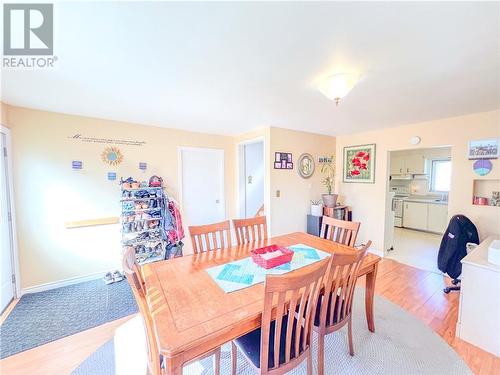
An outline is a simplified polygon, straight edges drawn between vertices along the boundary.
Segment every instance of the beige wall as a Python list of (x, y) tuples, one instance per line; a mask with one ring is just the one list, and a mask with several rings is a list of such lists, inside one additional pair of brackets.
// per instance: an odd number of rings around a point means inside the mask
[[(337, 137), (337, 172), (338, 190), (342, 197), (353, 208), (353, 219), (362, 221), (359, 239), (363, 241), (370, 239), (374, 242), (374, 247), (379, 250), (384, 250), (385, 213), (388, 179), (388, 157), (389, 151), (405, 149), (441, 146), (451, 146), (452, 168), (452, 187), (449, 196), (449, 217), (459, 213), (467, 215), (477, 226), (482, 238), (493, 233), (500, 234), (500, 208), (487, 206), (472, 206), (473, 179), (500, 179), (500, 159), (493, 160), (493, 170), (486, 176), (480, 177), (473, 172), (472, 166), (473, 162), (467, 159), (467, 153), (468, 141), (496, 137), (500, 137), (500, 110), (464, 116), (444, 119), (392, 128)], [(342, 156), (344, 146), (376, 143), (376, 172), (374, 184), (342, 183)], [(422, 140), (418, 146), (412, 146), (409, 142), (411, 136), (419, 136)]]
[[(500, 136), (500, 111), (477, 114), (334, 138), (320, 135), (277, 128), (262, 128), (237, 137), (231, 137), (190, 132), (39, 111), (2, 104), (1, 122), (12, 129), (14, 184), (22, 289), (98, 273), (120, 267), (120, 237), (118, 225), (114, 225), (65, 230), (64, 222), (120, 215), (118, 182), (106, 181), (106, 172), (115, 171), (119, 176), (149, 177), (152, 173), (164, 177), (168, 191), (174, 198), (178, 198), (178, 146), (212, 147), (225, 150), (225, 178), (226, 218), (237, 217), (237, 148), (239, 143), (259, 137), (264, 139), (266, 159), (265, 203), (271, 234), (277, 235), (293, 231), (305, 231), (311, 199), (319, 199), (325, 191), (317, 161), (319, 156), (328, 156), (336, 150), (337, 163), (336, 191), (341, 194), (340, 199), (353, 207), (354, 219), (362, 221), (360, 240), (372, 239), (377, 249), (382, 249), (384, 240), (384, 217), (388, 179), (388, 153), (395, 150), (410, 149), (409, 138), (414, 135), (420, 136), (423, 142), (415, 148), (422, 148), (447, 145), (452, 147), (453, 172), (449, 206), (450, 215), (463, 212), (477, 223), (482, 236), (500, 231), (500, 209), (493, 207), (477, 207), (471, 205), (473, 179), (480, 178), (472, 172), (472, 162), (466, 159), (467, 140)], [(344, 146), (365, 143), (377, 143), (376, 184), (341, 184), (342, 152)], [(101, 161), (102, 144), (78, 142), (68, 138), (76, 133), (91, 137), (132, 139), (146, 142), (145, 146), (119, 146), (125, 157), (124, 162), (116, 168), (108, 166)], [(311, 179), (302, 179), (296, 170), (273, 170), (272, 165), (275, 151), (292, 152), (294, 164), (303, 152), (312, 154), (316, 163), (316, 171)], [(500, 161), (495, 159), (493, 171), (485, 179), (500, 178)], [(84, 171), (71, 171), (71, 160), (83, 160)], [(148, 162), (148, 171), (142, 175), (138, 168), (139, 161)], [(191, 251), (187, 238), (186, 252)], [(277, 189), (282, 194), (276, 198)], [(190, 222), (184, 221), (185, 229)]]
[[(271, 235), (278, 235), (295, 231), (306, 231), (307, 215), (310, 211), (310, 200), (321, 199), (321, 194), (326, 193), (325, 187), (321, 184), (322, 176), (318, 162), (318, 156), (329, 156), (335, 152), (335, 138), (333, 137), (278, 128), (271, 128), (270, 137), (270, 185), (271, 221)], [(312, 177), (304, 180), (297, 172), (296, 163), (302, 153), (309, 153), (315, 158), (316, 169)], [(274, 152), (291, 152), (293, 156), (294, 170), (281, 170), (273, 168)], [(276, 190), (280, 190), (280, 197), (276, 197)]]
[[(31, 287), (120, 268), (120, 237), (118, 225), (113, 225), (72, 229), (65, 229), (64, 223), (68, 221), (118, 216), (120, 212), (119, 198), (121, 192), (117, 181), (106, 181), (107, 171), (116, 171), (118, 176), (132, 176), (139, 179), (155, 174), (162, 176), (169, 192), (174, 198), (178, 197), (178, 165), (177, 146), (197, 146), (223, 149), (225, 153), (225, 179), (226, 217), (233, 218), (235, 213), (235, 150), (233, 137), (204, 134), (60, 114), (9, 106), (5, 106), (7, 113), (5, 119), (12, 130), (14, 184), (20, 267), (22, 288)], [(124, 155), (124, 162), (117, 167), (110, 167), (101, 160), (101, 153), (106, 145), (80, 142), (67, 138), (77, 133), (91, 137), (131, 139), (147, 142), (144, 146), (118, 146)], [(83, 160), (83, 171), (72, 171), (71, 160)], [(138, 168), (138, 162), (148, 162), (148, 170), (143, 175)]]
[[(170, 195), (177, 199), (179, 192), (177, 146), (186, 146), (218, 148), (225, 150), (225, 169), (226, 217), (230, 219), (238, 216), (237, 207), (237, 149), (238, 143), (257, 138), (264, 139), (266, 157), (265, 206), (272, 235), (298, 230), (305, 231), (310, 199), (319, 199), (323, 190), (319, 169), (310, 180), (303, 180), (295, 171), (277, 171), (270, 168), (275, 151), (292, 152), (296, 161), (300, 154), (307, 151), (315, 157), (331, 154), (335, 148), (335, 138), (268, 127), (235, 137), (197, 133), (40, 111), (2, 104), (2, 122), (12, 129), (13, 169), (21, 283), (23, 289), (101, 273), (120, 268), (121, 251), (119, 225), (111, 225), (70, 229), (65, 228), (65, 222), (116, 216), (120, 213), (119, 197), (120, 189), (117, 182), (106, 181), (107, 171), (115, 171), (118, 177), (149, 178), (153, 173), (162, 176)], [(117, 167), (108, 166), (100, 158), (105, 145), (97, 143), (85, 143), (69, 138), (77, 133), (91, 137), (146, 141), (144, 147), (117, 145), (124, 155), (124, 162)], [(71, 160), (83, 160), (83, 171), (72, 171)], [(148, 162), (148, 170), (143, 174), (138, 168), (138, 162)], [(270, 192), (281, 189), (281, 198), (271, 198)], [(185, 254), (191, 252), (190, 239), (186, 238)], [(184, 218), (184, 227), (187, 235), (188, 218)]]
[(7, 110), (7, 106), (2, 102), (0, 102), (0, 114), (1, 124), (7, 127), (11, 127), (8, 125)]

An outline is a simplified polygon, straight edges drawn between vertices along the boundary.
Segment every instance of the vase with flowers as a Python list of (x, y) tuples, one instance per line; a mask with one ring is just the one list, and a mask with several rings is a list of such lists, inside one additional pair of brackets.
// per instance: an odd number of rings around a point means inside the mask
[(322, 181), (323, 185), (326, 187), (328, 194), (322, 194), (323, 204), (327, 207), (335, 207), (337, 202), (338, 194), (332, 194), (334, 187), (335, 168), (334, 159), (334, 155), (330, 155), (332, 156), (326, 159), (328, 160), (321, 165), (321, 171), (325, 176)]

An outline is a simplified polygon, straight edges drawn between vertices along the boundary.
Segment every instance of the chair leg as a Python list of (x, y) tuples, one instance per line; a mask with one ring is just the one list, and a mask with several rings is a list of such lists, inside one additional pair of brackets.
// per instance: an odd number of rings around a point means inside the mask
[(309, 348), (309, 352), (307, 356), (307, 375), (312, 375), (313, 373), (313, 368), (312, 370), (313, 365), (312, 356), (312, 350), (313, 349)]
[(215, 352), (214, 358), (215, 362), (214, 367), (214, 371), (215, 375), (220, 375), (221, 354), (221, 348), (219, 347)]
[(320, 332), (318, 332), (318, 375), (323, 375), (324, 373), (324, 353), (325, 347), (324, 340), (325, 342), (325, 337), (324, 333)]
[(348, 322), (348, 336), (349, 352), (351, 356), (354, 356), (353, 340), (352, 335), (352, 316), (350, 316)]
[(236, 375), (237, 369), (237, 348), (233, 341), (232, 343), (231, 341), (232, 346), (231, 350), (232, 364), (232, 370), (231, 374), (234, 375)]

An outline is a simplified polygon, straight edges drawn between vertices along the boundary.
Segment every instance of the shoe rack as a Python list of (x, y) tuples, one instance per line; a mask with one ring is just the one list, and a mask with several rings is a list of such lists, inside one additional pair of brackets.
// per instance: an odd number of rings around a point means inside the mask
[(168, 208), (168, 198), (165, 193), (163, 186), (157, 187), (143, 186), (128, 188), (122, 186), (121, 191), (121, 216), (122, 246), (126, 247), (130, 246), (134, 248), (139, 265), (165, 259), (166, 248), (169, 242), (166, 231), (167, 215), (170, 215)]

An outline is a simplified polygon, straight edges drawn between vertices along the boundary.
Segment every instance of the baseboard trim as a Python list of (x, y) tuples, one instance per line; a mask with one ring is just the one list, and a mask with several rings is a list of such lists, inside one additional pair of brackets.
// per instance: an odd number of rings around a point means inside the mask
[(42, 284), (39, 285), (21, 289), (21, 296), (25, 294), (32, 293), (36, 293), (49, 290), (71, 285), (87, 281), (95, 280), (104, 276), (105, 272), (100, 272), (92, 274), (85, 276), (81, 276), (48, 283)]
[(383, 256), (385, 255), (383, 251), (380, 251), (380, 250), (373, 247), (370, 247), (368, 250), (368, 252), (379, 256), (381, 257), (385, 257)]

